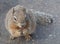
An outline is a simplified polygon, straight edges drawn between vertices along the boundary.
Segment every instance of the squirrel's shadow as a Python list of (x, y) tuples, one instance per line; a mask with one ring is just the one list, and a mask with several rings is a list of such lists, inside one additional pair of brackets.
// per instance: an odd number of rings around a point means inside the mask
[(34, 34), (32, 36), (34, 40), (40, 39), (39, 40), (48, 38), (48, 36), (52, 33), (54, 29), (52, 28), (54, 28), (53, 24), (49, 25), (45, 25), (45, 26), (38, 24), (37, 25), (36, 30)]

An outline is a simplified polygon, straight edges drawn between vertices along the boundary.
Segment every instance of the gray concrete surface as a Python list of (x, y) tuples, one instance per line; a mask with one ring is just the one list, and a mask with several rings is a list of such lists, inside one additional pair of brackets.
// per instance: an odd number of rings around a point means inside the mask
[[(60, 0), (0, 0), (0, 44), (60, 44)], [(46, 26), (37, 25), (36, 31), (33, 35), (32, 37), (34, 38), (30, 41), (28, 42), (25, 41), (24, 37), (21, 37), (14, 40), (9, 40), (9, 34), (7, 30), (5, 28), (4, 23), (4, 19), (7, 12), (10, 8), (18, 4), (19, 4), (26, 7), (27, 8), (41, 11), (42, 12), (48, 13), (52, 14), (55, 18), (55, 20), (53, 24)]]

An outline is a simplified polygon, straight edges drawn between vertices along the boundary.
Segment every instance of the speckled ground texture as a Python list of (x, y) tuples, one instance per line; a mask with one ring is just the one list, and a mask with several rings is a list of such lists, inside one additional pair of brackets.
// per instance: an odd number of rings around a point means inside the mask
[[(0, 0), (0, 44), (60, 44), (60, 0)], [(55, 19), (53, 24), (46, 26), (37, 25), (36, 32), (32, 35), (33, 39), (30, 41), (26, 42), (24, 38), (25, 37), (21, 37), (14, 40), (9, 40), (9, 34), (7, 30), (5, 28), (4, 23), (4, 19), (6, 15), (6, 14), (10, 8), (16, 5), (19, 4), (29, 9), (32, 9), (37, 10), (43, 12), (48, 13), (54, 16), (54, 20)]]

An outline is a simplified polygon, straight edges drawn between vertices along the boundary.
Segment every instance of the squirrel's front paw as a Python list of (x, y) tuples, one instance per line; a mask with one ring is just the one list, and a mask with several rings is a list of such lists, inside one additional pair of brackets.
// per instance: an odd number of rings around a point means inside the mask
[(27, 41), (28, 41), (32, 39), (32, 37), (28, 34), (29, 35), (25, 35), (26, 42)]
[(10, 36), (11, 41), (12, 40), (16, 39), (16, 37)]

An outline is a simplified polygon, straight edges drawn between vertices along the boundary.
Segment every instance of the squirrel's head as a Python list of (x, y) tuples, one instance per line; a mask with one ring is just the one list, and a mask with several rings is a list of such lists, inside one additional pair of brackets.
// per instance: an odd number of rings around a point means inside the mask
[(20, 9), (15, 10), (15, 8), (13, 8), (13, 14), (12, 12), (13, 16), (13, 20), (16, 24), (18, 26), (21, 28), (25, 26), (26, 26), (26, 17), (27, 17), (26, 13), (26, 9), (22, 7), (18, 8)]

